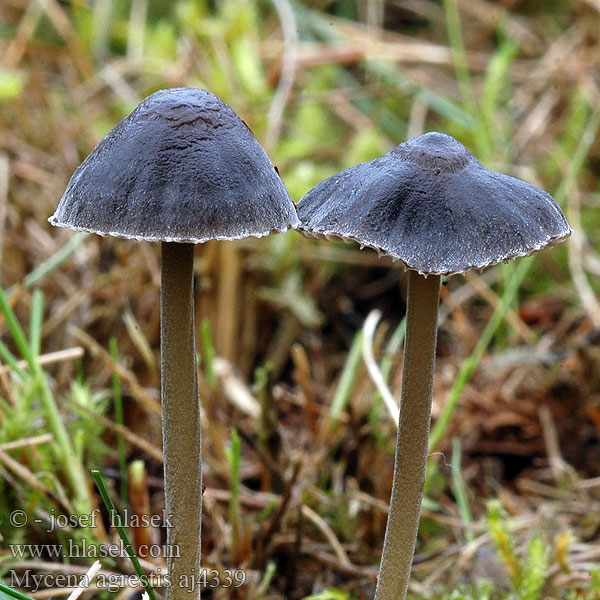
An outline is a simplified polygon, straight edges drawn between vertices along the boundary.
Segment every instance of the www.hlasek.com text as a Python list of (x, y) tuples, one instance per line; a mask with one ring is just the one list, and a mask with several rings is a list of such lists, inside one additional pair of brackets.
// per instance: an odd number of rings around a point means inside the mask
[[(85, 538), (79, 542), (69, 539), (65, 544), (9, 544), (9, 548), (13, 558), (21, 559), (28, 558), (67, 558), (71, 559), (82, 558), (96, 559), (103, 558), (126, 558), (128, 554), (122, 539), (113, 544), (101, 543), (90, 543)], [(141, 544), (136, 549), (136, 554), (141, 558), (181, 558), (179, 545)]]

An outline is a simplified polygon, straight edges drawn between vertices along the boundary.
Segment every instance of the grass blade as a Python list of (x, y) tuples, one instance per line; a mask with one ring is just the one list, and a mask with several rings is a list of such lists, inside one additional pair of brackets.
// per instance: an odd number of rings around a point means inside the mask
[(0, 583), (0, 592), (8, 596), (17, 600), (32, 600), (30, 597), (17, 590), (13, 589), (1, 582)]
[(356, 334), (346, 360), (331, 406), (331, 414), (334, 418), (344, 412), (358, 374), (362, 355), (363, 333), (361, 329)]
[(8, 329), (19, 352), (29, 365), (32, 373), (34, 369), (34, 362), (32, 353), (28, 342), (24, 332), (13, 310), (9, 304), (4, 291), (0, 287), (0, 311), (5, 318)]
[(217, 380), (214, 368), (215, 351), (211, 333), (210, 322), (208, 319), (203, 319), (200, 326), (200, 331), (202, 351), (203, 361), (206, 378), (211, 389), (215, 389), (217, 384)]
[(30, 315), (30, 347), (32, 355), (32, 358), (37, 359), (40, 353), (41, 345), (42, 330), (44, 307), (44, 297), (42, 291), (38, 289), (33, 292), (31, 312)]
[(17, 360), (12, 353), (1, 340), (0, 343), (0, 359), (4, 362), (23, 380), (27, 379), (27, 374), (18, 364)]
[[(79, 232), (74, 235), (60, 248), (50, 257), (45, 261), (39, 265), (24, 278), (22, 284), (24, 289), (28, 289), (37, 283), (61, 264), (74, 253), (77, 248), (87, 239), (90, 234), (85, 232)], [(10, 296), (14, 293), (16, 286), (12, 286), (8, 291)]]
[(236, 556), (239, 545), (241, 530), (240, 499), (241, 475), (241, 440), (235, 428), (231, 432), (231, 446), (227, 453), (230, 471), (230, 493), (229, 516), (231, 531), (231, 550), (233, 555)]
[(112, 500), (100, 473), (97, 469), (91, 471), (103, 501), (107, 509), (111, 515), (111, 521), (113, 522), (122, 541), (125, 549), (133, 565), (135, 571), (143, 585), (144, 588), (151, 600), (157, 600), (156, 596), (153, 589), (149, 584), (148, 579), (140, 564), (134, 549), (127, 535), (126, 531), (119, 523), (120, 521), (118, 512)]
[[(451, 466), (453, 489), (460, 517), (465, 524), (470, 525), (474, 522), (468, 500), (465, 486), (461, 470), (461, 446), (459, 438), (454, 438), (452, 442), (452, 453)], [(464, 533), (465, 538), (468, 542), (472, 542), (475, 538), (473, 530), (467, 527)]]

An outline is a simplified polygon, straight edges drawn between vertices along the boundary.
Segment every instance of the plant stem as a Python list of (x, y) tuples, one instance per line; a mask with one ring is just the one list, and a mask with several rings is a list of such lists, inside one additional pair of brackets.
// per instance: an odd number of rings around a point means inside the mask
[(201, 523), (202, 501), (201, 444), (200, 404), (198, 392), (194, 332), (193, 270), (194, 244), (163, 242), (161, 268), (161, 384), (165, 493), (166, 512), (171, 525), (168, 530), (167, 542), (170, 548), (168, 564), (170, 583), (168, 590), (168, 600), (188, 600), (200, 597), (200, 590), (192, 581), (200, 576), (201, 562)]
[(404, 357), (402, 391), (393, 484), (388, 520), (378, 581), (375, 596), (376, 600), (405, 600), (407, 592), (418, 527), (426, 468), (435, 358), (440, 277), (431, 275), (427, 278), (411, 270), (409, 275), (406, 338)]

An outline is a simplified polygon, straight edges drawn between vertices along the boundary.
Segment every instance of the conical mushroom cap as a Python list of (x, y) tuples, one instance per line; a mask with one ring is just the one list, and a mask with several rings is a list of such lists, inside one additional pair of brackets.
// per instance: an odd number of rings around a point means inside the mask
[(307, 235), (356, 241), (362, 245), (371, 247), (400, 261), (408, 268), (424, 274), (448, 275), (488, 266), (532, 253), (563, 240), (570, 235), (571, 230), (560, 208), (548, 193), (519, 179), (488, 170), (460, 143), (448, 135), (432, 132), (402, 143), (380, 158), (351, 167), (325, 180), (311, 189), (298, 204), (298, 214), (301, 221), (300, 230)]
[(74, 173), (55, 213), (49, 220), (53, 225), (108, 235), (152, 241), (201, 242), (213, 239), (224, 240), (266, 235), (273, 231), (283, 232), (298, 225), (294, 206), (281, 179), (256, 138), (230, 107), (208, 91), (188, 88), (175, 88), (156, 92), (147, 98), (128, 116), (106, 135)]

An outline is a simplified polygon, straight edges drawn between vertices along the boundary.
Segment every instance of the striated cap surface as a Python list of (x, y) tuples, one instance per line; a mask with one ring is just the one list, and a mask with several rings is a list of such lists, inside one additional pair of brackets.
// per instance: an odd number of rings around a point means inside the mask
[(563, 240), (570, 235), (571, 230), (560, 208), (548, 193), (519, 179), (488, 170), (460, 143), (448, 135), (432, 132), (402, 143), (380, 158), (351, 167), (325, 180), (311, 189), (300, 201), (297, 208), (301, 223), (299, 229), (308, 236), (338, 238), (371, 247), (400, 261), (408, 268), (424, 274), (448, 275), (464, 272), (472, 268), (482, 268), (535, 252)]
[(295, 209), (283, 183), (259, 142), (232, 109), (209, 91), (189, 88), (175, 88), (156, 92), (144, 100), (136, 109), (105, 136), (74, 173), (55, 213), (49, 220), (54, 225), (101, 234), (152, 241), (201, 242), (213, 239), (224, 240), (266, 235), (273, 231), (282, 232), (299, 225)]

